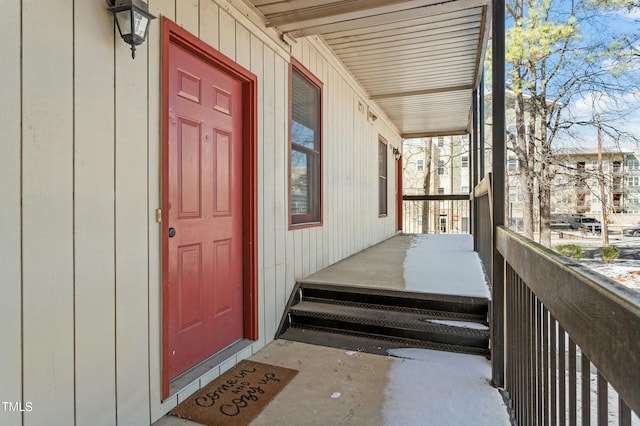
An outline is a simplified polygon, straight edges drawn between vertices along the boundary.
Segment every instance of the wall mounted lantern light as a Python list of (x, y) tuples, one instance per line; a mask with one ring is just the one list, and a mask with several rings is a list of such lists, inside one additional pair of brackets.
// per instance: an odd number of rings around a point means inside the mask
[(109, 6), (108, 10), (113, 13), (115, 18), (120, 35), (125, 42), (131, 45), (132, 58), (135, 58), (135, 51), (136, 47), (144, 42), (147, 36), (149, 25), (151, 20), (157, 18), (148, 12), (148, 4), (141, 0), (106, 0)]
[(397, 147), (393, 147), (393, 151), (394, 157), (396, 161), (399, 159), (401, 154), (398, 148)]

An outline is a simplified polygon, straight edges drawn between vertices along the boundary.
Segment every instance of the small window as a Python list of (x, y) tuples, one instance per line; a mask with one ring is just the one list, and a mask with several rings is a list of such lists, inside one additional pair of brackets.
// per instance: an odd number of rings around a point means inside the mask
[(467, 168), (468, 166), (468, 156), (462, 156), (461, 159), (461, 167), (463, 168)]
[(416, 161), (416, 170), (421, 172), (424, 171), (424, 160), (422, 159), (420, 159)]
[(379, 185), (379, 215), (383, 216), (387, 215), (387, 145), (385, 141), (381, 136), (379, 139), (379, 159), (378, 163)]
[(437, 145), (439, 148), (443, 148), (444, 146), (444, 137), (438, 137), (437, 141)]
[(640, 163), (637, 159), (633, 158), (629, 158), (631, 159), (628, 159), (628, 164), (629, 170), (638, 170), (640, 167)]
[(291, 125), (290, 132), (291, 140), (290, 163), (290, 194), (291, 224), (295, 225), (321, 222), (321, 124), (321, 83), (303, 67), (295, 61), (292, 61), (291, 74)]
[(444, 175), (444, 161), (442, 160), (438, 160), (437, 167), (437, 174), (440, 175)]

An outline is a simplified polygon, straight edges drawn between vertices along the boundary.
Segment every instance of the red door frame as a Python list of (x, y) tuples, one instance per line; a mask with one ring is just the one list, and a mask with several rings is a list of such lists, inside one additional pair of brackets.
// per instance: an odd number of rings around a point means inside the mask
[(162, 292), (163, 296), (162, 313), (162, 340), (162, 399), (169, 397), (169, 374), (165, 361), (169, 359), (167, 342), (168, 336), (168, 304), (164, 302), (168, 295), (168, 260), (165, 255), (168, 251), (168, 240), (164, 235), (164, 224), (168, 223), (168, 177), (169, 81), (169, 49), (170, 43), (179, 46), (204, 61), (222, 70), (242, 83), (243, 109), (242, 113), (243, 143), (242, 177), (243, 207), (243, 280), (244, 338), (251, 340), (258, 340), (258, 274), (257, 231), (257, 102), (258, 98), (257, 85), (258, 81), (255, 75), (164, 16), (162, 22), (162, 109), (161, 113), (162, 127), (162, 253)]
[(402, 179), (403, 175), (402, 162), (402, 156), (401, 154), (396, 162), (396, 218), (397, 230), (401, 231), (403, 227), (403, 184)]

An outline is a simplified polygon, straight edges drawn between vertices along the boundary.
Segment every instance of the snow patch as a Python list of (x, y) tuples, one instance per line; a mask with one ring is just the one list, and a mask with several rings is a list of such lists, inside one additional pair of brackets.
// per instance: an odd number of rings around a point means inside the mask
[(473, 236), (468, 234), (455, 235), (447, 234), (427, 234), (413, 236), (404, 261), (404, 279), (407, 290), (426, 291), (432, 293), (489, 298), (490, 294), (488, 285), (477, 253), (473, 251)]
[(474, 322), (470, 322), (451, 320), (435, 320), (427, 319), (426, 322), (443, 325), (459, 327), (472, 329), (483, 330), (487, 330), (490, 328), (486, 325)]
[(491, 366), (487, 359), (480, 356), (410, 348), (388, 350), (389, 355), (401, 358), (394, 360), (388, 372), (388, 384), (384, 394), (386, 398), (383, 409), (384, 426), (429, 424), (436, 425), (456, 425), (493, 426), (510, 425), (507, 410), (498, 391), (490, 386)]

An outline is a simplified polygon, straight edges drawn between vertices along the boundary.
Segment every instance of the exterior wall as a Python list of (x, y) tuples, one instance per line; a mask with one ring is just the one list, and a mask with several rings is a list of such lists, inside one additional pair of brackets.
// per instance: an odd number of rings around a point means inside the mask
[[(248, 10), (239, 10), (224, 0), (150, 0), (150, 12), (168, 17), (259, 76), (259, 106), (259, 334), (261, 339), (163, 403), (160, 398), (161, 356), (161, 274), (160, 225), (155, 220), (155, 210), (160, 207), (160, 26), (157, 20), (151, 23), (149, 40), (137, 50), (136, 60), (114, 30), (113, 20), (102, 1), (57, 1), (9, 0), (0, 16), (0, 123), (2, 166), (0, 173), (3, 206), (0, 212), (2, 289), (0, 304), (3, 343), (0, 352), (0, 400), (32, 403), (32, 411), (23, 414), (0, 411), (0, 424), (149, 424), (217, 374), (271, 341), (295, 281), (388, 237), (396, 231), (394, 155), (389, 155), (389, 215), (379, 219), (377, 197), (377, 146), (379, 133), (393, 146), (400, 147), (400, 137), (374, 104), (370, 104), (379, 118), (373, 124), (366, 119), (366, 95), (319, 39), (301, 40), (290, 48), (260, 26)], [(292, 54), (324, 82), (323, 193), (323, 226), (288, 231), (288, 63)]]

